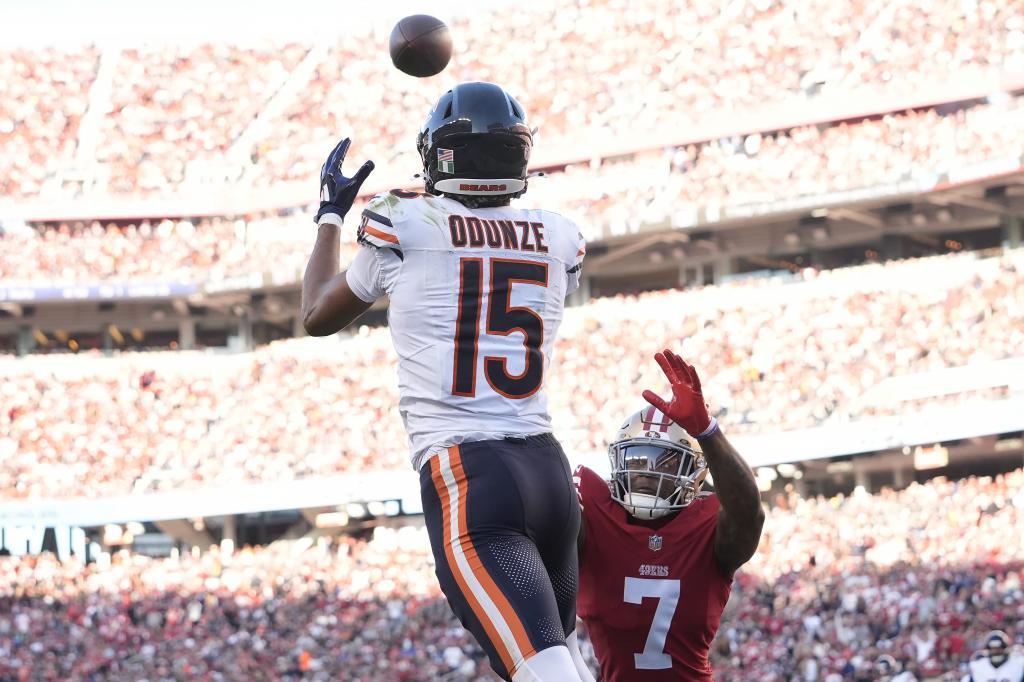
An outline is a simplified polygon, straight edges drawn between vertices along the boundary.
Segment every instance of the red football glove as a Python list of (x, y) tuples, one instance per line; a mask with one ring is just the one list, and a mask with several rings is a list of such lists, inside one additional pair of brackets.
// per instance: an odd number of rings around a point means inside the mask
[(672, 390), (672, 398), (669, 403), (650, 390), (643, 391), (643, 398), (681, 427), (694, 438), (701, 439), (713, 435), (718, 429), (717, 419), (709, 416), (696, 370), (671, 351), (667, 349), (656, 354), (655, 358), (670, 382)]

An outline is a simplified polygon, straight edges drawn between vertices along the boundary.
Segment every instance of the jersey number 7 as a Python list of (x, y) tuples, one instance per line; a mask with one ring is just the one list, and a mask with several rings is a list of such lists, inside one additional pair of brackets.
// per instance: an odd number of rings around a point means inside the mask
[[(544, 321), (534, 309), (511, 305), (512, 284), (517, 283), (548, 287), (548, 268), (546, 263), (522, 260), (489, 258), (489, 287), (484, 334), (505, 337), (521, 331), (525, 358), (523, 370), (519, 375), (509, 374), (507, 357), (487, 355), (484, 359), (484, 375), (490, 387), (499, 394), (511, 399), (520, 399), (532, 396), (542, 385), (544, 369), (544, 356), (541, 348), (544, 336)], [(458, 313), (455, 332), (452, 395), (474, 397), (476, 393), (476, 376), (483, 297), (484, 258), (460, 258), (460, 289), (458, 299)]]
[(670, 669), (672, 665), (671, 656), (665, 653), (664, 649), (670, 625), (675, 613), (680, 593), (680, 581), (676, 579), (654, 579), (625, 577), (624, 598), (625, 603), (641, 604), (644, 597), (658, 598), (658, 602), (651, 627), (642, 653), (634, 653), (634, 664), (636, 669)]

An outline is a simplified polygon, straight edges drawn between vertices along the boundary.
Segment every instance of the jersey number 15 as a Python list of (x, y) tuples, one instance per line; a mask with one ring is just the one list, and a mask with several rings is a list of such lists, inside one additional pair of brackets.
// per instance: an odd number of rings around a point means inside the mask
[[(489, 335), (507, 337), (516, 332), (521, 332), (525, 359), (522, 372), (514, 376), (508, 369), (508, 357), (485, 355), (483, 366), (485, 379), (493, 390), (506, 398), (519, 399), (531, 396), (542, 386), (544, 367), (544, 356), (541, 348), (544, 336), (544, 324), (539, 314), (531, 308), (511, 305), (512, 284), (517, 283), (548, 287), (548, 268), (546, 263), (514, 259), (465, 257), (460, 259), (458, 313), (455, 331), (452, 395), (475, 397), (478, 349), (481, 331)], [(487, 294), (487, 311), (483, 312), (483, 275), (486, 259), (489, 265), (489, 290)], [(486, 326), (481, 330), (481, 315), (484, 315)]]

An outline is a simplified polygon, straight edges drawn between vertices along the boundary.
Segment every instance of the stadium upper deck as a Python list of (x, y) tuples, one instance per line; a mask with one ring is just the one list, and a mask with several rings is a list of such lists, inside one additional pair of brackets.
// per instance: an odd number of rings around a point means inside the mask
[(565, 1), (522, 5), (512, 15), (497, 6), (454, 22), (458, 56), (443, 76), (420, 81), (402, 76), (389, 66), (382, 28), (356, 22), (342, 40), (303, 45), (281, 41), (261, 46), (154, 44), (0, 52), (0, 71), (6, 86), (0, 97), (0, 148), (9, 171), (0, 182), (0, 196), (62, 198), (76, 194), (159, 193), (211, 184), (273, 185), (291, 179), (311, 181), (324, 150), (341, 134), (353, 135), (362, 154), (411, 175), (417, 168), (411, 141), (430, 103), (451, 81), (472, 79), (497, 80), (522, 98), (549, 147), (630, 135), (664, 126), (684, 128), (708, 116), (750, 111), (770, 103), (811, 98), (820, 93), (844, 93), (866, 85), (897, 95), (923, 83), (946, 81), (965, 71), (1012, 72), (1024, 70), (1024, 21), (1013, 0), (941, 0), (924, 5), (911, 1), (834, 3), (827, 0), (700, 2), (667, 6), (653, 0), (628, 4), (615, 0), (583, 3)]
[[(1024, 168), (1024, 129), (1015, 122), (1024, 119), (1024, 97), (1008, 97), (992, 103), (901, 112), (881, 118), (828, 126), (803, 126), (771, 134), (758, 134), (626, 156), (596, 164), (578, 163), (534, 181), (521, 203), (541, 205), (573, 217), (589, 238), (634, 231), (648, 224), (684, 223), (698, 206), (710, 213), (723, 206), (742, 207), (760, 202), (811, 199), (829, 194), (906, 183), (924, 187), (972, 165), (995, 164), (1007, 169)], [(312, 235), (312, 222), (304, 211), (253, 213), (246, 216), (116, 221), (65, 221), (39, 224), (20, 233), (0, 234), (0, 245), (19, 256), (0, 260), (0, 279), (7, 287), (112, 282), (216, 282), (253, 273), (279, 272), (283, 283), (298, 281)], [(354, 247), (354, 231), (345, 231), (346, 261)]]

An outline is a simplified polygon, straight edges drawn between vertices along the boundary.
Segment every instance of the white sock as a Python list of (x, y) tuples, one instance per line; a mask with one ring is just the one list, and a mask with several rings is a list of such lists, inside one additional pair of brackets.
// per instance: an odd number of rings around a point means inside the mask
[(521, 664), (512, 677), (512, 682), (582, 682), (568, 649), (564, 646), (553, 646), (536, 653)]
[(566, 639), (566, 644), (578, 674), (582, 682), (597, 682), (583, 658), (582, 653), (579, 647), (577, 632), (573, 631)]

